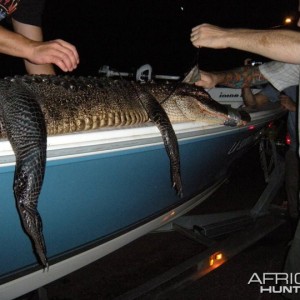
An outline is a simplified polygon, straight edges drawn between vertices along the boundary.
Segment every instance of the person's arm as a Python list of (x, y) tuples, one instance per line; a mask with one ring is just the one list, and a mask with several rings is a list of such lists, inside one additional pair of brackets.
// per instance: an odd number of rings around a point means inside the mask
[(59, 39), (51, 41), (46, 42), (34, 41), (29, 39), (22, 35), (8, 30), (1, 26), (0, 27), (0, 53), (22, 58), (27, 60), (34, 64), (55, 64), (65, 72), (69, 71), (73, 71), (77, 66), (79, 62), (79, 56), (76, 49), (73, 45), (69, 43)]
[[(41, 42), (43, 41), (43, 37), (42, 30), (40, 27), (22, 23), (12, 19), (12, 21), (13, 27), (15, 32), (20, 34), (32, 40)], [(29, 61), (25, 59), (24, 61), (26, 70), (28, 74), (55, 74), (55, 72), (52, 64), (40, 64), (40, 65), (32, 63)]]
[(218, 49), (227, 48), (232, 48), (251, 52), (279, 61), (283, 61), (289, 63), (300, 64), (300, 33), (292, 30), (263, 30), (241, 29), (228, 29), (222, 28), (208, 24), (204, 24), (196, 26), (192, 29), (191, 40), (195, 47), (205, 47)]
[(242, 87), (241, 93), (245, 106), (250, 107), (256, 107), (256, 100), (255, 96), (252, 92), (251, 88), (247, 87), (243, 88)]
[(288, 96), (284, 94), (281, 94), (279, 97), (279, 99), (281, 103), (282, 106), (289, 111), (294, 112), (296, 111), (297, 107), (295, 102)]
[(212, 88), (218, 85), (223, 85), (228, 87), (237, 88), (251, 87), (256, 85), (263, 84), (268, 82), (266, 78), (262, 75), (258, 67), (253, 67), (245, 66), (234, 69), (225, 71), (217, 72), (210, 72), (200, 71), (198, 77), (194, 77), (192, 82), (189, 83), (194, 83), (199, 86), (206, 88)]
[[(260, 93), (258, 93), (254, 95), (251, 88), (249, 87), (244, 87), (241, 89), (241, 93), (245, 106), (253, 108), (256, 108), (268, 102), (268, 98), (264, 95)], [(248, 58), (244, 60), (244, 65), (247, 66), (251, 66), (253, 61), (252, 60), (251, 58)]]
[(259, 107), (264, 105), (269, 102), (269, 100), (267, 96), (261, 93), (253, 94), (252, 90), (251, 89), (247, 87), (242, 89), (242, 96), (244, 104), (249, 107), (255, 108), (259, 108)]

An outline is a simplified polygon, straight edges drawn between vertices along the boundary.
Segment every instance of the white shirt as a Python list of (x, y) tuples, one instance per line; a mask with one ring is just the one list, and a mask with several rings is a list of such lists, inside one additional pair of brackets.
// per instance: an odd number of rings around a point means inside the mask
[[(299, 85), (300, 75), (300, 65), (284, 63), (280, 62), (272, 61), (273, 62), (266, 63), (258, 67), (260, 71), (264, 76), (274, 87), (280, 91), (290, 86), (295, 85)], [(300, 103), (298, 100), (298, 143), (300, 140), (300, 132), (299, 128), (300, 120)], [(300, 142), (298, 151), (300, 157)]]
[(284, 63), (275, 61), (271, 61), (273, 62), (266, 63), (259, 66), (259, 70), (264, 76), (274, 87), (280, 91), (281, 91), (290, 86), (299, 84), (300, 74), (300, 65)]

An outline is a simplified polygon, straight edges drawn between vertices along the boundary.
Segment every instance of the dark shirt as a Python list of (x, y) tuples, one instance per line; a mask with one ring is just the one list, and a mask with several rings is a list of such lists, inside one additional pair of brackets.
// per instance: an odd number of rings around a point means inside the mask
[(45, 0), (0, 0), (0, 21), (4, 19), (9, 16), (22, 23), (28, 24), (30, 25), (41, 26), (42, 20), (42, 13), (44, 8)]

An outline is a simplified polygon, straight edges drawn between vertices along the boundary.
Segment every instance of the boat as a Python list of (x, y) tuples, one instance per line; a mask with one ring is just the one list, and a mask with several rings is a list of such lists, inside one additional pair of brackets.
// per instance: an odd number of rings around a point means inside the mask
[[(7, 140), (0, 141), (0, 190), (2, 195), (0, 205), (0, 296), (2, 300), (15, 298), (45, 285), (91, 263), (152, 231), (165, 225), (188, 212), (206, 199), (219, 188), (229, 175), (234, 162), (260, 140), (266, 127), (273, 121), (282, 117), (284, 113), (280, 105), (273, 105), (264, 110), (250, 112), (251, 122), (242, 127), (232, 127), (195, 122), (174, 123), (174, 129), (178, 139), (181, 161), (181, 170), (183, 186), (183, 197), (179, 197), (171, 186), (169, 163), (161, 136), (156, 126), (150, 123), (142, 125), (75, 133), (48, 137), (46, 174), (39, 202), (39, 210), (43, 220), (43, 227), (49, 261), (49, 269), (44, 270), (37, 262), (30, 241), (21, 228), (12, 189), (15, 163), (15, 157), (11, 146)], [(225, 105), (240, 106), (242, 102), (232, 97), (222, 97), (218, 100)]]

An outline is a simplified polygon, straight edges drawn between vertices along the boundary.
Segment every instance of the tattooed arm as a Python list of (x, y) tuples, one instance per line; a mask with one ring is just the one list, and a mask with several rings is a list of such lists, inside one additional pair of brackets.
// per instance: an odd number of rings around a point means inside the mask
[(258, 67), (243, 66), (243, 67), (238, 68), (226, 71), (216, 72), (210, 72), (200, 71), (200, 78), (195, 79), (195, 84), (202, 87), (207, 88), (212, 88), (217, 85), (221, 85), (234, 88), (238, 88), (249, 87), (261, 84), (268, 83), (267, 79), (263, 76)]

